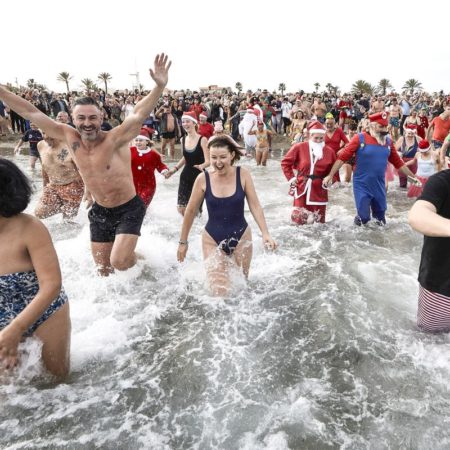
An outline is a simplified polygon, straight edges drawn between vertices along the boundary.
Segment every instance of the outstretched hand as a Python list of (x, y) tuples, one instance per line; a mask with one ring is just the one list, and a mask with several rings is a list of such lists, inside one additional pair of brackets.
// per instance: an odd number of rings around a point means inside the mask
[(154, 64), (154, 69), (149, 69), (151, 77), (159, 87), (165, 87), (168, 81), (168, 72), (171, 65), (171, 61), (168, 62), (168, 56), (163, 53), (160, 56), (159, 54), (155, 57)]

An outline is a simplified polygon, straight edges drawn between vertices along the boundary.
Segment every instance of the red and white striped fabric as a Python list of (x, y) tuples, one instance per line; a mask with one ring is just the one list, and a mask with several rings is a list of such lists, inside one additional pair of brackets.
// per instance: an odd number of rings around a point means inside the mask
[(443, 332), (450, 331), (450, 297), (445, 296), (428, 290), (419, 285), (419, 296), (418, 303), (417, 324), (422, 331), (429, 332)]

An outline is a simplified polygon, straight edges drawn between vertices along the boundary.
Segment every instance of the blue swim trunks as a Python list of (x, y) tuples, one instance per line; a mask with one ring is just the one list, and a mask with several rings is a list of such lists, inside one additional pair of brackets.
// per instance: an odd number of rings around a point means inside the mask
[[(4, 275), (0, 275), (0, 330), (7, 326), (35, 297), (39, 289), (39, 285), (36, 273), (34, 271), (20, 272)], [(68, 301), (67, 297), (63, 288), (62, 288), (58, 296), (50, 305), (44, 313), (30, 328), (25, 335), (29, 336), (56, 311)]]
[(390, 125), (396, 128), (399, 128), (400, 124), (400, 121), (398, 117), (390, 117), (389, 121)]

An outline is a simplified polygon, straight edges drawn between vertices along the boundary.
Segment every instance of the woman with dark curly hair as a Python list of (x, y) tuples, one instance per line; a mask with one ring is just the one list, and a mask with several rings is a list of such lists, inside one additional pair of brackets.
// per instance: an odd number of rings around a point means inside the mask
[(43, 342), (42, 355), (45, 366), (54, 376), (63, 377), (69, 372), (70, 330), (69, 304), (61, 283), (61, 274), (58, 259), (50, 236), (45, 226), (36, 218), (23, 212), (28, 205), (31, 195), (31, 188), (28, 179), (16, 165), (10, 161), (0, 157), (0, 253), (2, 257), (0, 261), (0, 370), (13, 368), (18, 362), (18, 345), (23, 338), (32, 335), (36, 336)]

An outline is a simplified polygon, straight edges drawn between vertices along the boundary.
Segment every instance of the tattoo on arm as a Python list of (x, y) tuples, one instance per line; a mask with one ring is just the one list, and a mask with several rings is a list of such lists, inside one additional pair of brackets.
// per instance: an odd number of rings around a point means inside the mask
[(62, 161), (64, 161), (64, 160), (68, 155), (68, 150), (65, 148), (63, 148), (59, 154), (57, 156), (58, 159)]
[(72, 150), (75, 152), (80, 146), (80, 142), (76, 141), (72, 143)]

